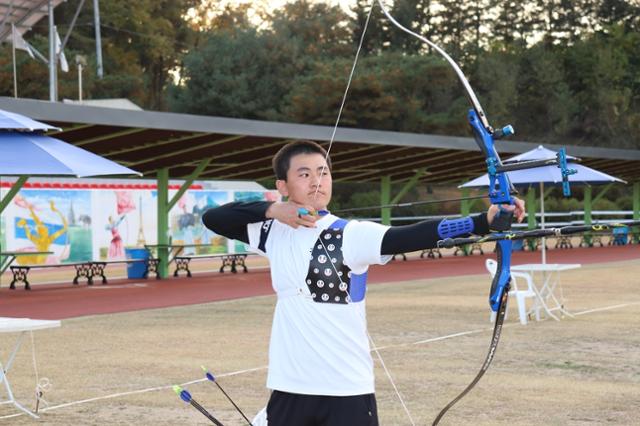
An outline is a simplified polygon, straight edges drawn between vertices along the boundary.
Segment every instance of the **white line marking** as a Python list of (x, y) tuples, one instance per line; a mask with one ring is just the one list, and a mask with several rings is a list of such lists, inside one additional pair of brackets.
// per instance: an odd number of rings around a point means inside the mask
[[(162, 385), (164, 386), (153, 387), (139, 390), (124, 392), (108, 395), (75, 401), (47, 407), (38, 411), (40, 412), (44, 412), (81, 404), (102, 400), (117, 398), (119, 397), (145, 393), (162, 390), (172, 390), (173, 385)], [(226, 377), (238, 375), (267, 369), (267, 365), (266, 366), (258, 367), (220, 374), (215, 377)], [(180, 386), (185, 386), (206, 381), (209, 379), (203, 378), (187, 382), (181, 383)], [(0, 417), (0, 419), (6, 419), (25, 415), (25, 413), (15, 413), (17, 414), (8, 415)]]
[(574, 316), (582, 315), (595, 312), (599, 312), (609, 310), (616, 309), (629, 306), (636, 305), (640, 304), (640, 302), (633, 302), (629, 303), (623, 304), (608, 306), (609, 307), (596, 308), (573, 313)]
[(475, 334), (487, 331), (491, 331), (493, 328), (489, 328), (479, 329), (461, 332), (443, 336), (440, 336), (428, 339), (415, 342), (411, 342), (398, 344), (394, 344), (378, 347), (376, 349), (380, 350), (398, 347), (408, 346), (429, 343), (452, 338), (466, 335)]
[[(161, 386), (126, 392), (119, 393), (75, 401), (47, 407), (38, 412), (43, 412), (101, 400), (111, 399), (119, 397), (145, 393), (162, 390), (171, 390), (173, 385), (165, 385)], [(413, 342), (377, 347), (378, 350), (414, 345), (426, 344), (468, 335), (481, 333), (487, 331), (492, 331), (492, 327), (470, 330)], [(640, 302), (633, 302), (629, 303), (614, 305), (586, 310), (574, 313), (575, 316), (582, 315), (609, 310), (617, 309), (640, 304)], [(239, 375), (268, 369), (266, 365), (217, 375), (217, 377), (227, 377)], [(201, 382), (207, 381), (207, 378), (202, 378), (180, 384), (180, 386), (185, 386)], [(1, 416), (0, 419), (7, 419), (27, 415), (24, 413), (18, 413), (14, 414)], [(502, 328), (512, 326), (519, 325), (519, 323), (504, 324)]]

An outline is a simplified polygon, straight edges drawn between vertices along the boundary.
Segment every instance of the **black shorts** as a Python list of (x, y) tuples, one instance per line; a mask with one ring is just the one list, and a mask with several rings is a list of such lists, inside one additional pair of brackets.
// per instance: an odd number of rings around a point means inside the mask
[(277, 391), (272, 392), (267, 408), (268, 426), (378, 426), (377, 408), (375, 394), (367, 394), (351, 396), (324, 396), (295, 394)]

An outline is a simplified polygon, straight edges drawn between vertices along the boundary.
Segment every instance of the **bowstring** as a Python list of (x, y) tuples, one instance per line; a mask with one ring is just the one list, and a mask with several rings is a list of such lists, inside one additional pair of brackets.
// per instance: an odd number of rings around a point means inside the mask
[[(321, 180), (324, 174), (328, 164), (328, 160), (334, 141), (354, 75), (362, 48), (372, 13), (377, 0), (372, 0), (365, 22), (353, 63), (350, 72), (346, 87), (344, 91), (337, 116), (330, 139), (323, 166), (319, 175), (313, 200), (315, 201), (320, 188)], [(375, 353), (400, 403), (412, 426), (416, 426), (413, 418), (384, 360), (370, 334), (367, 327), (365, 317), (360, 309), (359, 313), (364, 324), (366, 334), (372, 349)], [(321, 237), (319, 240), (332, 267), (341, 284), (345, 284), (336, 267), (323, 241)], [(347, 286), (347, 303), (351, 303), (351, 295)]]

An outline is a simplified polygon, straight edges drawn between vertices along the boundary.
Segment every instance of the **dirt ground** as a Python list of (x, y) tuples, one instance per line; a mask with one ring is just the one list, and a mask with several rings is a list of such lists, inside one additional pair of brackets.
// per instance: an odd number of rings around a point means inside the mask
[[(226, 425), (246, 424), (215, 386), (202, 380), (201, 364), (218, 374), (220, 383), (250, 417), (266, 404), (268, 392), (265, 388), (268, 340), (275, 297), (268, 296), (198, 305), (63, 320), (61, 328), (34, 332), (39, 376), (51, 379), (52, 387), (44, 396), (48, 403), (39, 421), (19, 414), (10, 405), (0, 405), (0, 425), (148, 425), (211, 424), (172, 392), (171, 385), (197, 381), (184, 386)], [(640, 409), (640, 261), (588, 265), (560, 275), (565, 307), (577, 316), (520, 325), (513, 299), (494, 363), (475, 389), (453, 408), (442, 421), (442, 425), (549, 425), (638, 424)], [(367, 296), (370, 333), (405, 400), (416, 425), (429, 425), (442, 407), (468, 384), (484, 361), (491, 334), (487, 297), (489, 282), (487, 274), (371, 285)], [(33, 408), (35, 380), (30, 342), (27, 338), (8, 376), (17, 398)], [(381, 425), (411, 425), (377, 359), (376, 362), (377, 395)], [(0, 337), (0, 359), (6, 362), (17, 335), (4, 333)], [(0, 387), (0, 398), (6, 398), (5, 389)]]

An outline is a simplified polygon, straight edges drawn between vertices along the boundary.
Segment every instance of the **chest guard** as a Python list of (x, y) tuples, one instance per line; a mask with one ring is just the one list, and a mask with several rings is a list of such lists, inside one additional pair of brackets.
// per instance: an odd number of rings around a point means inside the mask
[(342, 248), (344, 228), (348, 222), (343, 219), (338, 219), (321, 233), (312, 250), (306, 282), (312, 298), (317, 303), (347, 304), (353, 302), (359, 302), (363, 300), (366, 292), (366, 281), (367, 273), (361, 274), (353, 274), (348, 266), (344, 265)]

